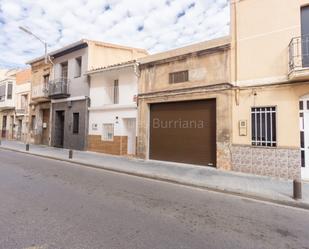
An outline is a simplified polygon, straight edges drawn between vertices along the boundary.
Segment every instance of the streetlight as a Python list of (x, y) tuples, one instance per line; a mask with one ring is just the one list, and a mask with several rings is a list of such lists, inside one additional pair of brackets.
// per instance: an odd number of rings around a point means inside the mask
[(28, 29), (24, 27), (20, 26), (19, 25), (19, 29), (30, 35), (34, 37), (42, 43), (43, 43), (45, 51), (45, 64), (47, 64), (48, 57), (47, 52), (47, 42), (41, 39), (41, 38), (34, 34)]

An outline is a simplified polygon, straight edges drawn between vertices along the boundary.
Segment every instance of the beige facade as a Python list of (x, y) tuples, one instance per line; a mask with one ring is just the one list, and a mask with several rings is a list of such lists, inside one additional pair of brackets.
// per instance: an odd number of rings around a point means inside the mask
[[(138, 107), (138, 134), (137, 155), (142, 158), (149, 159), (149, 150), (150, 152), (149, 142), (151, 138), (149, 117), (151, 104), (157, 103), (180, 102), (186, 101), (214, 99), (216, 100), (216, 131), (216, 142), (214, 145), (217, 149), (216, 155), (218, 168), (227, 169), (231, 169), (231, 158), (226, 148), (231, 143), (232, 129), (232, 120), (231, 111), (232, 93), (229, 89), (232, 87), (229, 83), (230, 79), (230, 64), (229, 49), (230, 41), (228, 36), (220, 39), (201, 43), (155, 55), (146, 57), (139, 60), (140, 68)], [(171, 84), (169, 81), (169, 74), (182, 71), (188, 71), (188, 80), (184, 82)]]
[(51, 63), (45, 63), (44, 59), (43, 59), (29, 63), (31, 66), (31, 97), (29, 119), (29, 127), (28, 125), (29, 141), (30, 143), (50, 145), (50, 100), (48, 97), (46, 89), (47, 84), (53, 72)]

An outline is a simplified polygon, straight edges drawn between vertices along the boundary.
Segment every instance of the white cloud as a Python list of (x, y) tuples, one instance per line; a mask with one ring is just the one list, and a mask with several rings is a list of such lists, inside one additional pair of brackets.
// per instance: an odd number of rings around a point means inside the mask
[(229, 34), (229, 7), (228, 0), (105, 0), (52, 0), (0, 0), (0, 67), (21, 64), (30, 59), (42, 55), (43, 47), (40, 42), (19, 30), (17, 26), (26, 26), (33, 32), (49, 43), (49, 50), (53, 50), (72, 42), (85, 38), (144, 48), (151, 53), (158, 52), (200, 41), (207, 40)]

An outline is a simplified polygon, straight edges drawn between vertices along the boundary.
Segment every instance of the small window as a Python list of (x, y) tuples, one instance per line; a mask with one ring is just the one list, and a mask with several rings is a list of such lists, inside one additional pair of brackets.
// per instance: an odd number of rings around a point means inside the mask
[(103, 124), (103, 131), (102, 140), (105, 141), (113, 141), (114, 135), (114, 125), (112, 124)]
[(7, 88), (7, 99), (12, 99), (13, 84), (12, 83), (8, 83)]
[(176, 83), (187, 82), (188, 80), (188, 71), (186, 70), (187, 71), (174, 72), (169, 74), (169, 83)]
[(75, 77), (78, 78), (76, 77), (81, 77), (82, 60), (82, 57), (77, 57), (79, 58), (75, 58), (75, 65), (76, 63), (75, 70)]
[(276, 108), (274, 107), (255, 107), (251, 109), (252, 132), (252, 145), (255, 146), (259, 146), (274, 147), (277, 145), (276, 128)]
[(114, 92), (113, 90), (114, 94), (113, 98), (114, 100), (114, 104), (119, 104), (119, 82), (118, 80), (114, 80)]
[(73, 113), (73, 134), (78, 134), (79, 132), (79, 113)]

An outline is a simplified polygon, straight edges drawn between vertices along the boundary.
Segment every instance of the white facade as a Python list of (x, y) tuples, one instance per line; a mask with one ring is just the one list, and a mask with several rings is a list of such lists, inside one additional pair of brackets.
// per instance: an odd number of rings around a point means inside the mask
[[(11, 109), (15, 107), (15, 93), (16, 82), (15, 77), (10, 77), (6, 79), (1, 81), (0, 82), (0, 110)], [(12, 89), (10, 92), (9, 88), (9, 85), (12, 85)]]
[(137, 83), (138, 79), (135, 71), (136, 65), (133, 63), (129, 63), (124, 66), (112, 66), (102, 70), (98, 70), (90, 73), (91, 80), (90, 81), (90, 94), (91, 104), (89, 108), (89, 135), (97, 135), (102, 136), (102, 141), (104, 138), (104, 125), (113, 125), (113, 136), (127, 136), (128, 138), (127, 154), (131, 155), (135, 154), (136, 140), (136, 129), (137, 105), (136, 101), (137, 91)]

